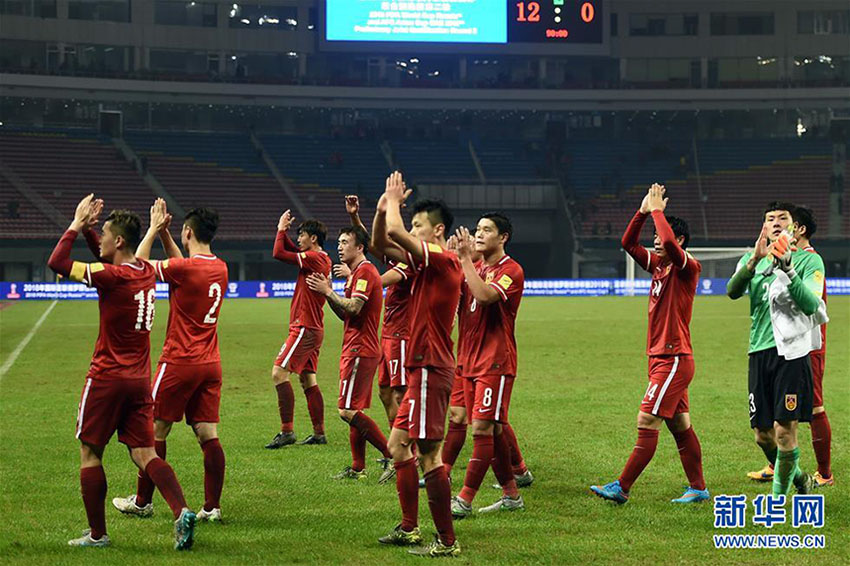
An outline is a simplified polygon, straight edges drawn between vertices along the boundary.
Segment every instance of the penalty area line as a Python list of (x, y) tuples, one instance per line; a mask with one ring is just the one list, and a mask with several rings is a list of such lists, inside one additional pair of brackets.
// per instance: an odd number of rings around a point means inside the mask
[(54, 300), (33, 326), (27, 334), (16, 347), (0, 368), (0, 379), (2, 379), (34, 336), (58, 302), (58, 300)]

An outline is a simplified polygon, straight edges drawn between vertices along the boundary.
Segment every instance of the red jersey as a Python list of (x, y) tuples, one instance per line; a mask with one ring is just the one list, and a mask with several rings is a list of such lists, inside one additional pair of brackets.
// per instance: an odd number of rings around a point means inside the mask
[(482, 261), (476, 262), (475, 267), (477, 272), (487, 285), (497, 291), (499, 298), (497, 302), (487, 305), (480, 305), (474, 297), (469, 296), (463, 340), (463, 375), (470, 377), (489, 375), (504, 375), (515, 376), (517, 371), (517, 350), (515, 336), (515, 324), (524, 286), (524, 274), (521, 265), (506, 255), (493, 265), (487, 265)]
[(469, 367), (466, 345), (466, 336), (469, 330), (470, 308), (470, 301), (471, 297), (466, 279), (462, 282), (457, 314), (458, 327), (457, 340), (457, 353), (456, 374), (463, 376), (467, 375), (464, 368)]
[(360, 298), (365, 302), (358, 315), (346, 317), (344, 324), (344, 333), (342, 351), (342, 357), (357, 357), (380, 358), (382, 354), (378, 333), (383, 295), (381, 277), (375, 266), (367, 260), (364, 260), (353, 270), (345, 285), (345, 298)]
[[(826, 323), (819, 326), (821, 331), (822, 345), (818, 350), (812, 351), (817, 354), (825, 354), (826, 346)], [(824, 282), (822, 297), (821, 297), (825, 304), (827, 301), (827, 288)], [(811, 245), (803, 249), (811, 253), (816, 253), (815, 249)]]
[(390, 261), (389, 264), (391, 269), (399, 273), (403, 277), (400, 281), (388, 287), (385, 295), (382, 336), (386, 339), (392, 339), (405, 340), (409, 338), (409, 321), (408, 314), (412, 282), (415, 274), (407, 264), (399, 262)]
[(649, 317), (646, 352), (648, 356), (693, 354), (689, 327), (701, 266), (699, 262), (679, 246), (663, 212), (655, 210), (652, 214), (658, 235), (668, 257), (664, 261), (655, 253), (648, 250), (638, 243), (640, 231), (648, 215), (638, 212), (632, 219), (622, 239), (623, 247), (643, 269), (652, 274), (649, 301)]
[(87, 377), (94, 379), (150, 379), (150, 333), (154, 316), (155, 290), (156, 279), (153, 267), (147, 262), (138, 260), (134, 263), (127, 263), (117, 266), (111, 264), (74, 262), (70, 277), (98, 290), (100, 321), (99, 332)]
[(170, 284), (170, 305), (166, 336), (160, 362), (183, 364), (206, 364), (220, 361), (217, 333), (217, 323), (224, 293), (228, 285), (228, 273), (226, 263), (213, 255), (196, 254), (190, 258), (174, 258), (152, 262), (159, 280)]
[(279, 232), (275, 242), (273, 254), (276, 259), (298, 265), (299, 271), (290, 310), (290, 329), (303, 328), (323, 330), (323, 309), (326, 299), (322, 294), (311, 292), (306, 283), (306, 277), (312, 273), (320, 273), (330, 278), (332, 262), (327, 253), (322, 250), (316, 251), (300, 251), (289, 239), (285, 232)]
[(435, 244), (420, 241), (424, 258), (417, 260), (408, 253), (409, 262), (416, 267), (416, 276), (413, 282), (410, 310), (410, 341), (407, 367), (456, 368), (451, 334), (458, 305), (463, 274), (457, 256)]

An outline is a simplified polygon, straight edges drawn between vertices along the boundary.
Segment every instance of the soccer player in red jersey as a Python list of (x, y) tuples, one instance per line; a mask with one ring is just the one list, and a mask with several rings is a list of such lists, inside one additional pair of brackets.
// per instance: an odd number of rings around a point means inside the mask
[(193, 543), (196, 516), (187, 506), (179, 483), (171, 467), (154, 450), (153, 407), (150, 390), (150, 332), (154, 317), (155, 283), (154, 267), (134, 256), (140, 238), (141, 224), (138, 216), (128, 211), (116, 210), (107, 217), (97, 252), (100, 261), (91, 264), (70, 260), (71, 247), (79, 232), (93, 229), (104, 203), (90, 194), (78, 204), (73, 221), (54, 249), (47, 264), (54, 272), (97, 289), (99, 299), (100, 329), (80, 402), (75, 436), (81, 441), (80, 485), (89, 525), (81, 538), (68, 541), (71, 546), (106, 546), (110, 544), (105, 519), (106, 478), (102, 465), (104, 448), (117, 429), (119, 441), (128, 447), (132, 461), (151, 478), (173, 511), (174, 516), (175, 549), (190, 549)]
[[(493, 505), (479, 509), (479, 512), (509, 511), (525, 508), (511, 469), (510, 445), (502, 431), (502, 424), (506, 422), (517, 365), (517, 351), (514, 329), (524, 285), (524, 273), (520, 265), (506, 254), (505, 247), (512, 235), (512, 227), (508, 218), (498, 213), (487, 213), (478, 220), (474, 240), (464, 226), (457, 230), (457, 252), (464, 273), (466, 294), (462, 372), (466, 412), (471, 417), (474, 445), (462, 491), (452, 501), (452, 513), (455, 518), (464, 518), (472, 513), (472, 502), (491, 463), (496, 476), (503, 488), (503, 497)], [(473, 261), (474, 255), (481, 255), (478, 261)]]
[(365, 254), (368, 249), (369, 236), (362, 227), (350, 226), (341, 230), (338, 241), (339, 260), (351, 271), (345, 286), (345, 298), (340, 297), (333, 291), (330, 280), (324, 275), (315, 273), (307, 277), (307, 285), (312, 291), (325, 297), (332, 310), (344, 323), (344, 332), (340, 368), (340, 389), (338, 401), (339, 416), (350, 426), (351, 464), (333, 478), (358, 480), (366, 477), (365, 466), (365, 448), (368, 441), (388, 460), (389, 456), (386, 438), (376, 423), (362, 411), (371, 406), (372, 385), (375, 373), (381, 361), (381, 352), (378, 335), (383, 295), (381, 276), (373, 264), (366, 259)]
[[(386, 412), (391, 430), (397, 414), (399, 405), (407, 388), (407, 374), (405, 366), (409, 340), (409, 322), (408, 317), (410, 292), (414, 274), (413, 270), (405, 262), (397, 262), (383, 258), (389, 267), (381, 276), (382, 284), (386, 291), (381, 338), (382, 359), (379, 368), (379, 395)], [(359, 198), (355, 195), (346, 195), (346, 209), (354, 226), (358, 226), (366, 230), (359, 216)], [(334, 276), (346, 278), (350, 277), (350, 271), (345, 264), (334, 265)], [(374, 249), (374, 243), (369, 246)]]
[[(813, 448), (815, 453), (818, 469), (813, 478), (819, 487), (833, 486), (835, 482), (831, 468), (831, 427), (825, 410), (823, 396), (823, 379), (825, 367), (826, 333), (826, 323), (820, 326), (821, 336), (821, 347), (809, 353), (811, 365), (813, 382), (813, 406), (811, 423)], [(816, 253), (810, 241), (818, 228), (811, 209), (803, 207), (795, 207), (791, 214), (795, 226), (794, 237), (797, 248), (812, 253)], [(769, 462), (762, 470), (748, 473), (748, 477), (757, 481), (772, 481), (774, 476), (774, 462)], [(821, 297), (826, 304), (827, 298), (827, 291), (825, 283)]]
[(297, 374), (306, 397), (314, 432), (300, 444), (326, 444), (324, 425), (324, 403), (316, 378), (318, 357), (323, 338), (323, 309), (325, 297), (309, 290), (306, 283), (307, 276), (315, 272), (330, 277), (332, 261), (322, 248), (327, 232), (324, 224), (316, 220), (307, 220), (299, 226), (297, 247), (290, 239), (287, 233), (294, 219), (288, 209), (279, 219), (278, 230), (273, 252), (275, 259), (298, 266), (299, 272), (290, 309), (289, 337), (282, 346), (273, 366), (272, 377), (277, 391), (281, 430), (265, 447), (270, 450), (296, 443), (293, 429), (294, 397), (290, 377)]
[[(468, 425), (468, 418), (464, 388), (464, 367), (470, 365), (466, 362), (467, 356), (465, 347), (468, 324), (471, 317), (470, 306), (470, 297), (468, 284), (463, 281), (458, 311), (457, 362), (449, 406), (449, 425), (442, 451), (442, 460), (449, 476), (456, 460), (465, 442)], [(533, 476), (527, 467), (519, 447), (517, 438), (510, 424), (500, 422), (502, 431), (510, 447), (512, 472), (518, 488), (529, 487), (533, 482)], [(449, 248), (456, 250), (457, 236), (452, 236), (448, 242)], [(477, 263), (481, 258), (481, 254), (473, 248), (472, 262)], [(502, 489), (501, 485), (497, 483), (491, 487)], [(420, 488), (425, 486), (420, 480)]]
[[(159, 235), (168, 259), (161, 261), (151, 261), (159, 280), (170, 284), (170, 308), (165, 342), (155, 375), (153, 389), (155, 450), (161, 458), (166, 459), (166, 440), (174, 423), (185, 417), (187, 424), (191, 426), (203, 453), (205, 502), (203, 508), (197, 515), (199, 520), (221, 521), (220, 499), (225, 475), (225, 456), (217, 434), (222, 378), (217, 332), (217, 326), (223, 295), (228, 285), (227, 264), (212, 254), (210, 247), (219, 223), (218, 212), (205, 208), (196, 208), (187, 212), (181, 232), (181, 243), (189, 257), (185, 259), (168, 231), (171, 216), (167, 212), (164, 200), (158, 199), (151, 209), (150, 227), (136, 250), (136, 257), (148, 260), (154, 240)], [(122, 513), (144, 517), (153, 515), (153, 484), (145, 473), (140, 471), (136, 493), (127, 497), (113, 499), (113, 505)]]
[[(689, 327), (701, 265), (686, 250), (690, 232), (685, 221), (675, 217), (664, 217), (667, 200), (664, 187), (654, 183), (627, 228), (621, 245), (640, 266), (652, 275), (650, 290), (647, 353), (649, 360), (649, 383), (637, 417), (638, 440), (619, 479), (604, 486), (591, 486), (591, 490), (601, 497), (621, 504), (627, 502), (632, 485), (651, 460), (656, 450), (661, 424), (665, 423), (675, 439), (689, 486), (682, 496), (671, 501), (678, 503), (692, 503), (709, 499), (702, 470), (701, 446), (690, 422), (687, 388), (695, 374)], [(655, 224), (654, 254), (639, 244), (640, 230), (650, 214)]]
[(385, 193), (379, 201), (373, 228), (377, 251), (392, 260), (408, 263), (416, 270), (410, 301), (410, 345), (407, 361), (408, 388), (400, 407), (388, 442), (397, 474), (396, 478), (403, 519), (390, 534), (378, 540), (383, 544), (412, 545), (422, 542), (418, 524), (418, 474), (410, 443), (415, 440), (418, 448), (420, 463), (424, 471), (430, 511), (438, 533), (435, 542), (409, 552), (426, 556), (455, 556), (461, 552), (452, 526), (450, 485), (440, 454), (455, 364), (451, 333), (458, 304), (462, 275), (458, 257), (446, 249), (446, 235), (454, 218), (442, 201), (419, 201), (413, 208), (412, 228), (409, 232), (404, 228), (400, 208), (411, 192), (406, 190), (400, 173), (394, 172), (387, 180)]

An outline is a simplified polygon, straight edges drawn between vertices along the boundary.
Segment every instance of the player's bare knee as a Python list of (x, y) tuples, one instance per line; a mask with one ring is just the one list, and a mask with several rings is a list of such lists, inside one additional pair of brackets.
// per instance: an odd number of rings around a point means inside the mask
[(790, 422), (781, 423), (777, 422), (775, 428), (775, 439), (776, 445), (785, 450), (793, 449), (796, 445), (796, 423)]
[(306, 390), (313, 386), (317, 385), (316, 373), (309, 373), (305, 372), (299, 375), (299, 380), (303, 389)]
[(451, 423), (464, 425), (468, 424), (466, 408), (465, 407), (461, 407), (449, 406), (449, 419)]
[(391, 432), (388, 441), (388, 450), (390, 454), (395, 462), (402, 462), (412, 458), (412, 452), (410, 449), (411, 440), (404, 430), (394, 428)]
[(284, 369), (278, 366), (273, 366), (272, 373), (272, 378), (275, 385), (279, 385), (285, 382), (289, 381), (289, 373)]
[(473, 436), (493, 436), (495, 429), (495, 424), (493, 421), (479, 420), (472, 420), (472, 432)]
[(103, 447), (96, 447), (85, 443), (81, 443), (80, 458), (80, 468), (97, 467), (102, 465)]
[(659, 430), (662, 425), (663, 419), (654, 415), (647, 413), (641, 412), (638, 413), (637, 422), (637, 427), (640, 428), (655, 430)]
[(669, 430), (672, 432), (680, 432), (688, 430), (691, 426), (690, 418), (688, 413), (680, 413), (665, 421)]
[(156, 419), (154, 422), (154, 436), (157, 441), (165, 441), (170, 433), (173, 423), (164, 420)]
[(153, 447), (139, 447), (130, 449), (130, 457), (139, 469), (144, 470), (150, 462), (152, 460), (158, 457)]
[(417, 447), (419, 452), (420, 466), (424, 473), (427, 473), (439, 466), (441, 466), (442, 462), (440, 448), (440, 441), (422, 440), (417, 440)]
[(774, 446), (776, 442), (773, 429), (766, 429), (754, 428), (754, 437), (757, 444), (761, 446), (768, 447)]
[(406, 388), (393, 388), (393, 396), (396, 404), (399, 405), (402, 403), (404, 396), (406, 392)]
[(192, 424), (193, 431), (195, 434), (199, 444), (202, 445), (211, 440), (218, 438), (217, 431), (217, 423), (197, 422)]

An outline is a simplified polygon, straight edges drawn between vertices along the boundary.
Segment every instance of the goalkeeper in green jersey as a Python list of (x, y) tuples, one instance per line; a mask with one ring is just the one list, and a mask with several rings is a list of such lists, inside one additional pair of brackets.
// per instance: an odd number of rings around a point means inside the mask
[(756, 441), (770, 462), (774, 462), (773, 495), (787, 495), (792, 482), (800, 493), (807, 493), (813, 489), (814, 482), (812, 476), (800, 470), (797, 431), (798, 422), (810, 422), (812, 417), (813, 383), (809, 355), (787, 359), (777, 350), (770, 306), (770, 286), (782, 270), (790, 281), (786, 289), (796, 306), (804, 315), (813, 315), (819, 310), (825, 282), (823, 261), (818, 254), (792, 247), (788, 234), (794, 234), (792, 215), (795, 208), (791, 203), (773, 202), (765, 209), (763, 226), (752, 252), (745, 254), (738, 263), (736, 272), (727, 284), (727, 295), (735, 300), (749, 293), (751, 322), (749, 345), (749, 402), (750, 424), (754, 431)]

